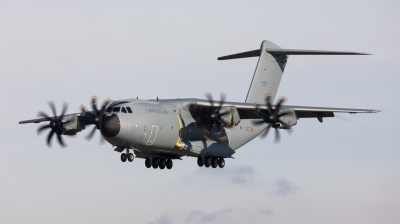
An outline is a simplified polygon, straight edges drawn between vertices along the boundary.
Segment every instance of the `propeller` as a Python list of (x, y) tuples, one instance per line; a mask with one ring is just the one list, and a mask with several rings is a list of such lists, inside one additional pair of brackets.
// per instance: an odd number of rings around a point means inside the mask
[[(266, 111), (259, 108), (257, 102), (255, 105), (256, 108), (258, 108), (258, 112), (262, 117), (263, 120), (259, 121), (254, 121), (253, 124), (257, 125), (261, 125), (265, 123), (269, 124), (268, 125), (266, 129), (261, 133), (259, 137), (262, 139), (265, 139), (271, 127), (275, 129), (275, 138), (274, 142), (279, 144), (280, 140), (280, 134), (278, 128), (281, 127), (290, 127), (289, 126), (285, 124), (285, 122), (280, 119), (281, 117), (286, 115), (290, 113), (288, 112), (280, 112), (281, 105), (287, 101), (287, 98), (283, 97), (279, 99), (278, 104), (274, 107), (276, 108), (272, 108), (271, 102), (271, 95), (266, 95), (265, 102), (267, 109)], [(289, 129), (284, 129), (287, 130), (291, 135), (292, 131), (293, 130)]]
[(42, 117), (47, 119), (47, 120), (51, 122), (47, 125), (40, 126), (37, 130), (38, 135), (43, 131), (46, 129), (51, 129), (47, 137), (47, 144), (51, 149), (51, 143), (52, 137), (56, 134), (57, 139), (59, 143), (63, 148), (67, 146), (66, 145), (63, 140), (62, 137), (63, 132), (62, 128), (63, 124), (68, 123), (68, 121), (62, 121), (68, 108), (68, 104), (64, 101), (62, 111), (60, 116), (57, 116), (56, 109), (56, 108), (53, 101), (48, 102), (48, 103), (52, 111), (54, 116), (52, 117), (48, 116), (45, 112), (40, 111), (38, 114), (38, 117)]
[[(97, 95), (96, 95), (91, 98), (92, 109), (93, 111), (90, 113), (91, 117), (92, 124), (94, 124), (94, 126), (93, 128), (85, 138), (88, 141), (90, 141), (94, 135), (97, 128), (98, 129), (99, 129), (100, 121), (105, 111), (106, 107), (110, 101), (111, 100), (107, 100), (105, 101), (100, 109), (101, 110), (97, 109)], [(82, 111), (85, 115), (87, 111), (84, 105), (82, 104), (80, 108), (81, 112)], [(104, 144), (105, 142), (105, 140), (102, 135), (100, 139), (100, 144)]]
[[(215, 101), (214, 101), (212, 96), (209, 92), (205, 94), (205, 95), (211, 105), (210, 111), (208, 112), (207, 117), (208, 121), (210, 122), (208, 126), (206, 127), (204, 136), (206, 139), (210, 139), (210, 135), (213, 127), (217, 129), (218, 130), (217, 134), (221, 134), (221, 130), (220, 126), (225, 123), (223, 119), (221, 119), (221, 117), (229, 113), (228, 111), (224, 112), (221, 113), (220, 110), (225, 101), (226, 97), (225, 93), (221, 93), (220, 101), (218, 106), (215, 105)], [(226, 140), (227, 137), (225, 135), (219, 138), (222, 141)], [(196, 119), (196, 126), (200, 123), (200, 119)]]

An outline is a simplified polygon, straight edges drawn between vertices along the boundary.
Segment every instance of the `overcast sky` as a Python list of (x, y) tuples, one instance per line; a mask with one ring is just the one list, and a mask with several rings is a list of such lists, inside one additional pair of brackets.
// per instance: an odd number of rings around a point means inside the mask
[[(400, 223), (400, 144), (399, 98), (400, 3), (396, 1), (248, 1), (191, 2), (73, 1), (14, 1), (0, 0), (0, 93), (2, 97), (0, 168), (0, 223), (7, 223), (250, 223)], [(218, 61), (216, 57), (257, 49), (265, 38), (284, 48), (298, 49), (358, 51), (374, 54), (369, 56), (290, 56), (278, 93), (289, 98), (288, 105), (319, 106), (376, 109), (384, 110), (378, 114), (337, 114), (341, 117), (325, 119), (322, 124), (315, 119), (300, 119), (291, 136), (282, 131), (281, 144), (273, 144), (273, 134), (263, 141), (257, 138), (239, 149), (232, 159), (227, 159), (225, 169), (198, 168), (195, 157), (176, 161), (172, 170), (146, 169), (141, 158), (129, 163), (122, 163), (110, 144), (98, 146), (99, 132), (91, 142), (83, 140), (88, 130), (78, 134), (76, 138), (65, 138), (69, 147), (63, 149), (54, 142), (52, 150), (45, 145), (45, 134), (38, 137), (36, 133), (37, 124), (18, 125), (18, 121), (35, 118), (39, 110), (50, 112), (47, 102), (53, 99), (60, 111), (63, 100), (69, 103), (69, 112), (77, 112), (81, 103), (89, 104), (92, 95), (99, 95), (99, 100), (133, 98), (204, 98), (204, 93), (211, 91), (216, 98), (223, 91), (229, 101), (244, 102), (258, 58)]]

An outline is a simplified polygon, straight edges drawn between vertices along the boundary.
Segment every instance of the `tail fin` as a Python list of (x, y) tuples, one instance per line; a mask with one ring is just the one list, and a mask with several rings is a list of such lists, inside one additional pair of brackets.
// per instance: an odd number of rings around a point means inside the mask
[(283, 49), (268, 40), (264, 40), (261, 45), (261, 49), (226, 56), (220, 57), (217, 60), (224, 60), (259, 56), (259, 60), (245, 101), (247, 103), (256, 103), (254, 102), (264, 103), (265, 97), (267, 94), (271, 94), (271, 100), (273, 103), (287, 62), (288, 55), (368, 55), (365, 53), (336, 51), (323, 51), (305, 50)]

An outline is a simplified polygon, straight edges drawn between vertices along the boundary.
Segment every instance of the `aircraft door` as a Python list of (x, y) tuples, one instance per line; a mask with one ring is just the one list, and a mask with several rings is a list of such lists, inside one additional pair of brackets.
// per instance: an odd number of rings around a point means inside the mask
[(158, 128), (158, 126), (153, 125), (151, 131), (150, 136), (146, 144), (147, 145), (152, 145), (154, 142), (157, 136)]

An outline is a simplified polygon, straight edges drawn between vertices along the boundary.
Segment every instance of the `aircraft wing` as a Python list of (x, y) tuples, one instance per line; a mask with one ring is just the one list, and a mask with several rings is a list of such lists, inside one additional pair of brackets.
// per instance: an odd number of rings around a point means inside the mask
[[(372, 109), (360, 109), (342, 108), (320, 107), (296, 106), (286, 105), (282, 105), (281, 110), (288, 109), (293, 109), (296, 114), (297, 118), (317, 118), (321, 121), (323, 117), (334, 117), (334, 113), (348, 113), (352, 114), (361, 113), (375, 113), (380, 112), (380, 110)], [(258, 112), (258, 110), (267, 110), (267, 107), (264, 105), (259, 105), (258, 104), (256, 108), (255, 105), (246, 103), (231, 103), (227, 102), (222, 105), (225, 106), (233, 106), (237, 108), (239, 115), (241, 119), (260, 119), (261, 117)], [(197, 102), (197, 106), (204, 107), (202, 108), (208, 110), (212, 105), (208, 102)], [(217, 102), (214, 106), (220, 106)]]
[[(84, 121), (87, 124), (91, 124), (91, 116), (87, 116), (92, 114), (92, 112), (90, 111), (85, 112), (87, 113), (80, 113), (70, 114), (64, 115), (63, 120), (68, 120), (74, 117), (78, 117), (80, 121)], [(36, 118), (38, 119), (24, 120), (19, 122), (19, 124), (35, 123), (39, 123), (47, 121), (50, 121), (46, 118)], [(61, 116), (57, 116), (56, 119), (59, 119), (60, 117)]]
[(340, 108), (319, 107), (294, 106), (285, 105), (283, 108), (293, 109), (295, 111), (298, 118), (307, 118), (330, 117), (334, 117), (334, 113), (348, 113), (352, 114), (361, 113), (375, 113), (380, 112), (380, 110), (370, 109), (360, 109)]

